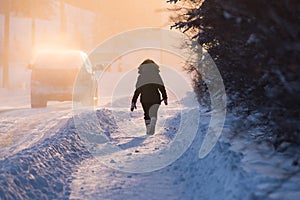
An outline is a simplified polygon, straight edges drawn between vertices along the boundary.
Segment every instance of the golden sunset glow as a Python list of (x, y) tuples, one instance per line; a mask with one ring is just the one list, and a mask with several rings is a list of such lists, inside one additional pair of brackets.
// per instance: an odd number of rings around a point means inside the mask
[[(38, 1), (29, 5), (24, 1), (7, 1), (10, 11), (9, 15), (5, 15), (5, 5), (0, 10), (3, 15), (0, 15), (1, 29), (1, 35), (4, 36), (4, 43), (2, 54), (0, 54), (1, 68), (3, 75), (1, 78), (1, 84), (8, 84), (13, 87), (29, 87), (27, 65), (32, 59), (37, 52), (48, 50), (63, 50), (74, 49), (83, 51), (89, 53), (104, 41), (112, 37), (117, 34), (139, 28), (152, 27), (168, 27), (169, 23), (168, 11), (165, 10), (169, 5), (163, 1), (159, 0), (125, 0), (127, 1), (113, 0), (108, 1), (102, 0), (85, 1), (79, 0), (55, 0), (51, 1)], [(11, 66), (11, 63), (25, 63)], [(11, 71), (17, 71), (13, 73), (7, 72), (9, 67)]]
[[(63, 19), (67, 21), (64, 23), (75, 24), (71, 26), (66, 24), (64, 30), (47, 30), (46, 32), (47, 26), (42, 33), (42, 37), (39, 42), (35, 42), (35, 50), (39, 49), (60, 48), (75, 48), (86, 49), (86, 45), (92, 34), (93, 40), (89, 42), (92, 44), (88, 49), (89, 51), (99, 43), (111, 37), (116, 34), (134, 29), (148, 27), (166, 27), (168, 24), (168, 14), (165, 9), (167, 5), (165, 2), (158, 0), (146, 0), (142, 1), (138, 0), (133, 0), (123, 1), (115, 0), (109, 1), (99, 0), (99, 2), (92, 7), (92, 6), (85, 2), (83, 3), (76, 1), (72, 2), (71, 5), (65, 4), (63, 9), (66, 15), (69, 9), (71, 11), (70, 15)], [(74, 6), (86, 8), (86, 10), (80, 10)], [(74, 30), (68, 30), (69, 26), (74, 28)], [(87, 34), (83, 29), (89, 30)]]

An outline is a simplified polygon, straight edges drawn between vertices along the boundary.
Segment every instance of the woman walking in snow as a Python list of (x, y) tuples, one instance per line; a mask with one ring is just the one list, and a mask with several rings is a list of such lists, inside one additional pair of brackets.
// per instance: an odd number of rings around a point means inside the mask
[[(146, 128), (146, 134), (154, 135), (157, 118), (157, 113), (161, 102), (164, 101), (165, 105), (168, 105), (167, 94), (161, 77), (159, 73), (159, 66), (153, 61), (149, 59), (143, 61), (138, 68), (139, 75), (137, 79), (136, 88), (134, 95), (132, 99), (131, 108), (132, 112), (136, 107), (136, 103), (139, 95), (141, 94), (140, 101), (142, 105), (144, 112), (144, 117)], [(162, 94), (162, 99), (161, 97)]]

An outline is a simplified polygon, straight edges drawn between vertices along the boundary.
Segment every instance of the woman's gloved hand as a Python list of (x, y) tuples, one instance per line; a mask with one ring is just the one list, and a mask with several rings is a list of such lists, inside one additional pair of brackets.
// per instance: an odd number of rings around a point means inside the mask
[(168, 105), (168, 101), (169, 100), (165, 99), (163, 100), (165, 105)]
[(130, 110), (131, 110), (131, 112), (135, 110), (133, 109), (137, 109), (136, 104), (137, 103), (132, 102)]

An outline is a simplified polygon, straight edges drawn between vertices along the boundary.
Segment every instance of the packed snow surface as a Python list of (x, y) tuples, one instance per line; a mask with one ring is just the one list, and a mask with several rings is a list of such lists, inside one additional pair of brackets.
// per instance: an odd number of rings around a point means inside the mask
[[(109, 154), (97, 156), (80, 136), (74, 120), (71, 103), (65, 103), (51, 102), (47, 108), (37, 109), (29, 109), (29, 96), (27, 92), (12, 95), (17, 100), (13, 101), (6, 95), (7, 99), (1, 98), (0, 125), (0, 199), (231, 199), (299, 199), (300, 195), (299, 184), (300, 180), (299, 171), (299, 166), (293, 164), (298, 153), (289, 151), (291, 159), (287, 159), (287, 153), (276, 153), (268, 144), (260, 144), (249, 139), (251, 135), (259, 134), (260, 128), (252, 128), (245, 137), (233, 138), (232, 134), (236, 127), (237, 116), (228, 114), (221, 138), (211, 152), (203, 159), (199, 159), (198, 153), (209, 124), (211, 114), (209, 110), (199, 107), (200, 118), (198, 130), (189, 147), (173, 162), (164, 167), (155, 170), (142, 173), (127, 172), (118, 167), (114, 167), (118, 160), (125, 161), (125, 165), (132, 159), (157, 153), (171, 146), (181, 125), (182, 111), (177, 106), (161, 107), (156, 135), (150, 136), (145, 136), (141, 107), (133, 113), (129, 113), (127, 108), (113, 108), (102, 106), (96, 109), (87, 111), (81, 115), (87, 115), (94, 113), (98, 121), (94, 123), (102, 127), (105, 131), (107, 142), (115, 146), (123, 152), (123, 157), (117, 157)], [(6, 94), (12, 94), (12, 91), (0, 91)], [(133, 162), (137, 165), (144, 163)]]

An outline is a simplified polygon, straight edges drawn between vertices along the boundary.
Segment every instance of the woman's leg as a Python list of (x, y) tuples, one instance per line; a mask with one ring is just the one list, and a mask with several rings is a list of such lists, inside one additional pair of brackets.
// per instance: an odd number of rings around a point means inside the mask
[(145, 123), (147, 131), (146, 133), (149, 134), (154, 134), (155, 130), (156, 123), (157, 119), (157, 115), (160, 104), (156, 104), (142, 103), (142, 106), (144, 111), (144, 115)]
[(160, 104), (152, 104), (149, 109), (150, 123), (149, 134), (152, 135), (155, 133), (155, 128), (157, 120), (157, 115)]
[(150, 119), (153, 118), (157, 118), (157, 115), (160, 104), (151, 104), (149, 107), (149, 115)]
[(142, 103), (142, 105), (144, 112), (144, 117), (146, 129), (146, 134), (149, 134), (150, 126), (150, 122), (151, 122), (149, 114), (149, 110), (151, 106), (150, 104)]
[(142, 103), (142, 105), (144, 112), (144, 119), (146, 120), (150, 120), (149, 109), (150, 111), (151, 104), (146, 103)]

